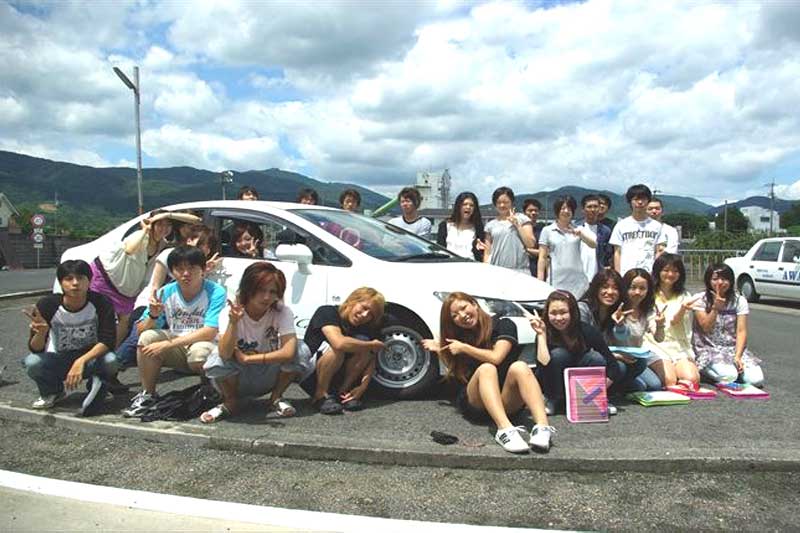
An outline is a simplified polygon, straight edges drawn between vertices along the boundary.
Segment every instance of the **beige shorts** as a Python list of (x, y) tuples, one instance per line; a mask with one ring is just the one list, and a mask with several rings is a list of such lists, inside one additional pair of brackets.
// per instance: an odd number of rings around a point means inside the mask
[[(160, 355), (162, 361), (162, 365), (171, 368), (183, 370), (190, 370), (189, 364), (203, 364), (216, 346), (213, 342), (201, 341), (187, 346), (177, 346), (164, 351)], [(166, 330), (147, 330), (140, 335), (138, 343), (139, 346), (145, 346), (157, 342), (171, 340), (177, 336)]]

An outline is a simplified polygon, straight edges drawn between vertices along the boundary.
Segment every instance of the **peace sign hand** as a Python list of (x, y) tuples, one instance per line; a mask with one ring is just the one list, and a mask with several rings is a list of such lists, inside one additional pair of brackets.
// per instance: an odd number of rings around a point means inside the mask
[(212, 257), (207, 260), (205, 270), (206, 273), (214, 271), (221, 262), (221, 258), (219, 257), (219, 253), (215, 253)]
[(661, 308), (657, 305), (655, 307), (655, 316), (656, 326), (659, 328), (663, 328), (665, 324), (666, 318), (665, 313), (667, 305)]
[(237, 323), (244, 315), (244, 306), (238, 303), (238, 297), (236, 303), (235, 303), (228, 299), (227, 302), (230, 308), (229, 311), (229, 318), (231, 323)]
[(154, 292), (150, 299), (148, 313), (151, 318), (155, 319), (159, 317), (163, 311), (164, 306), (162, 300), (162, 291), (160, 290)]
[(700, 299), (704, 297), (704, 295), (700, 294), (686, 300), (681, 304), (684, 311), (692, 311), (695, 305)]
[(717, 311), (723, 311), (727, 303), (726, 299), (723, 296), (721, 289), (718, 286), (715, 290), (715, 300), (713, 306)]
[(628, 315), (630, 315), (634, 311), (633, 309), (627, 310), (628, 311), (623, 310), (623, 304), (620, 304), (611, 316), (612, 320), (614, 321), (616, 325), (620, 325)]
[(484, 240), (478, 239), (476, 237), (475, 242), (475, 246), (477, 250), (481, 251), (485, 251), (488, 247), (488, 243)]
[(546, 326), (544, 322), (534, 309), (534, 314), (528, 314), (529, 322), (532, 328), (538, 336), (546, 336)]
[(49, 329), (49, 325), (39, 312), (38, 308), (34, 305), (28, 310), (23, 309), (23, 313), (30, 319), (30, 330), (36, 335), (44, 335)]
[(260, 239), (255, 239), (257, 240), (252, 240), (250, 244), (250, 247), (248, 248), (246, 253), (252, 257), (257, 257), (258, 255), (258, 247), (260, 243)]

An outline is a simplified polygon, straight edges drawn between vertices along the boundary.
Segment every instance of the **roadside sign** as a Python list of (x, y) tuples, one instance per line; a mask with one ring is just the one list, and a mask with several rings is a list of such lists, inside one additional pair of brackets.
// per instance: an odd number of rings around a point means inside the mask
[(34, 214), (31, 218), (31, 222), (33, 226), (37, 228), (41, 227), (45, 225), (46, 219), (44, 215), (42, 214)]
[(44, 245), (41, 243), (34, 243), (33, 247), (35, 248), (33, 249), (43, 249)]
[(43, 244), (44, 239), (44, 235), (41, 233), (35, 233), (33, 236), (34, 243), (41, 245), (42, 242)]

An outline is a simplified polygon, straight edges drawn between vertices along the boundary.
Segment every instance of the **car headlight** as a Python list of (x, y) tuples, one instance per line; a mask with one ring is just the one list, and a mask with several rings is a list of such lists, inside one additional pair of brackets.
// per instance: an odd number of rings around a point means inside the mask
[[(494, 298), (483, 297), (477, 296), (473, 296), (482, 308), (491, 315), (495, 315), (507, 317), (524, 317), (531, 311), (525, 308), (519, 303), (512, 301)], [(435, 291), (433, 294), (443, 303), (450, 293), (446, 292)], [(532, 305), (535, 302), (525, 302)]]

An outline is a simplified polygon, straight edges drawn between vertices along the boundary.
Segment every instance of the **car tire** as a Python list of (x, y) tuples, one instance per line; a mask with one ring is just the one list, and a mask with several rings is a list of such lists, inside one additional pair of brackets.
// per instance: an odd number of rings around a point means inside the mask
[(740, 278), (738, 285), (739, 287), (739, 292), (745, 297), (747, 301), (751, 303), (755, 303), (759, 301), (760, 295), (756, 292), (754, 284), (752, 279), (749, 276), (745, 275)]
[(377, 396), (390, 399), (410, 399), (419, 398), (435, 384), (439, 377), (439, 367), (437, 357), (423, 348), (421, 343), (422, 339), (429, 337), (428, 328), (418, 321), (409, 318), (399, 320), (384, 327), (381, 332), (381, 339), (385, 344), (385, 348), (378, 354), (376, 372), (370, 385), (370, 391)]

